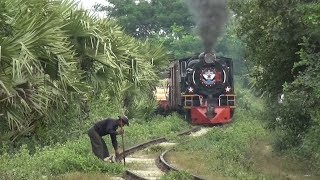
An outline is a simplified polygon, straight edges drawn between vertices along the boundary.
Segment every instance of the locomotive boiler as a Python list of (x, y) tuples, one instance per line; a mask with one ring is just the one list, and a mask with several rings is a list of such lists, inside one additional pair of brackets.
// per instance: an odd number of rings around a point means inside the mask
[(201, 124), (205, 125), (216, 124), (223, 124), (228, 123), (231, 121), (235, 107), (235, 99), (233, 77), (233, 64), (231, 58), (222, 57), (218, 57), (213, 53), (202, 53), (194, 57), (190, 57), (178, 60), (173, 62), (170, 67), (168, 100), (162, 106), (172, 110), (177, 110), (181, 112), (184, 112), (187, 119), (191, 120), (192, 124)]

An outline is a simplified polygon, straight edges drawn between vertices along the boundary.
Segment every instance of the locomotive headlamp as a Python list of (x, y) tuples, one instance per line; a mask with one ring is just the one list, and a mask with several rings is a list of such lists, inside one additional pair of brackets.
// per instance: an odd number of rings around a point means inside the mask
[(215, 63), (213, 62), (217, 59), (216, 58), (215, 54), (211, 53), (207, 53), (204, 55), (204, 59), (206, 63)]

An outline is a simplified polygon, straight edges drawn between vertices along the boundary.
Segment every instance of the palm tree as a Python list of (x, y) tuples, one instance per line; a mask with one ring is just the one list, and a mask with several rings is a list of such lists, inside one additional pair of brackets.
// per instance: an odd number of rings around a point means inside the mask
[(116, 94), (115, 98), (120, 102), (128, 91), (134, 89), (151, 89), (157, 81), (156, 69), (167, 60), (165, 50), (160, 46), (152, 46), (147, 42), (140, 42), (122, 32), (121, 27), (117, 26), (113, 21), (97, 19), (84, 10), (79, 10), (75, 2), (67, 0), (62, 1), (40, 0), (1, 0), (0, 18), (0, 122), (7, 122), (6, 127), (11, 131), (6, 135), (14, 140), (19, 136), (32, 131), (38, 122), (50, 120), (51, 115), (59, 109), (63, 109), (76, 98), (88, 96), (92, 90), (97, 91), (105, 90)]

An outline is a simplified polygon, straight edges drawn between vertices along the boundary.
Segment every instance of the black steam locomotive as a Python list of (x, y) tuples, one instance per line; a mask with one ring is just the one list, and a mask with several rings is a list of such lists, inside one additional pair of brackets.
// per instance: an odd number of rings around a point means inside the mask
[(160, 106), (169, 109), (179, 110), (184, 112), (189, 120), (190, 119), (193, 124), (222, 124), (230, 122), (235, 108), (235, 99), (233, 77), (233, 64), (231, 58), (222, 57), (218, 57), (213, 53), (202, 53), (199, 55), (194, 57), (190, 57), (178, 60), (172, 63), (170, 68), (169, 87), (168, 100), (161, 102)]

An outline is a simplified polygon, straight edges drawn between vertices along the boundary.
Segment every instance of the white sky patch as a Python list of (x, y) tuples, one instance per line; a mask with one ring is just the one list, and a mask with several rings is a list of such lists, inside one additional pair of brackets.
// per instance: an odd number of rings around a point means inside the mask
[(94, 12), (94, 5), (99, 4), (106, 5), (108, 4), (107, 0), (76, 0), (79, 2), (79, 6), (84, 9), (88, 10), (95, 14), (99, 17), (105, 17), (105, 13), (103, 12)]

